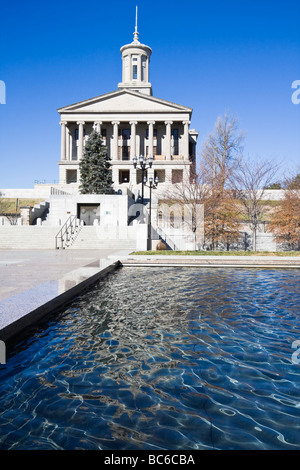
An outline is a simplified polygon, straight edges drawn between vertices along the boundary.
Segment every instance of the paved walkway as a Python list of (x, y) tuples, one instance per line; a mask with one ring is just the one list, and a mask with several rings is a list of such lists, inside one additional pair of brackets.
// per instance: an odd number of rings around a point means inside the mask
[(80, 293), (83, 288), (87, 287), (91, 283), (101, 277), (102, 273), (111, 266), (123, 255), (128, 255), (129, 251), (111, 250), (15, 250), (0, 250), (0, 339), (5, 339), (20, 331), (31, 322), (41, 318), (44, 314), (53, 310)]
[(0, 301), (20, 293), (48, 281), (57, 281), (67, 274), (79, 268), (81, 268), (94, 262), (104, 262), (108, 261), (108, 255), (113, 257), (118, 253), (124, 254), (118, 250), (116, 251), (108, 250), (25, 250), (0, 250)]

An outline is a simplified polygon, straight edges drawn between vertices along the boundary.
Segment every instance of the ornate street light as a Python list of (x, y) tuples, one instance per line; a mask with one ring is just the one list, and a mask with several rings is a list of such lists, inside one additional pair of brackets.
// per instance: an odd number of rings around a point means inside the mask
[[(142, 204), (144, 204), (144, 185), (147, 180), (146, 176), (145, 176), (145, 172), (149, 167), (151, 170), (153, 162), (153, 157), (151, 156), (148, 157), (148, 167), (147, 164), (147, 160), (145, 156), (141, 155), (140, 155), (139, 159), (135, 156), (133, 159), (133, 164), (135, 169), (136, 169), (138, 164), (138, 159), (140, 168), (142, 171)], [(145, 177), (146, 179), (146, 181), (145, 182)]]
[(149, 211), (148, 230), (148, 250), (151, 250), (152, 236), (151, 218), (152, 204), (152, 189), (156, 189), (158, 185), (159, 181), (158, 177), (156, 176), (154, 180), (153, 177), (149, 177), (149, 184), (148, 186), (146, 185), (147, 181), (147, 177), (145, 176), (143, 182), (144, 180), (144, 186), (147, 186), (150, 190), (150, 202)]

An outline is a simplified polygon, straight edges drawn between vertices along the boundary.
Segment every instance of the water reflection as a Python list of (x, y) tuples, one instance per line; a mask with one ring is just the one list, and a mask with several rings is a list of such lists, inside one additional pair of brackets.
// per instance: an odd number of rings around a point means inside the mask
[(299, 449), (299, 367), (291, 362), (292, 342), (299, 338), (299, 272), (286, 270), (173, 268), (123, 268), (99, 283), (89, 294), (79, 298), (65, 311), (43, 328), (39, 328), (31, 339), (16, 346), (6, 365), (0, 369), (1, 388), (0, 411), (1, 438), (0, 444), (3, 449), (45, 448), (72, 449), (282, 449)]

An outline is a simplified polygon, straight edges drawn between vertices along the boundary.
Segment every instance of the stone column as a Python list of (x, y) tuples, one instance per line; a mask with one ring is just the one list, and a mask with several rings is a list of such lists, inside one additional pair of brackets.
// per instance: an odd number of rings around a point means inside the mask
[(83, 127), (85, 123), (84, 121), (81, 121), (77, 122), (77, 124), (79, 126), (78, 145), (78, 160), (80, 160), (82, 158), (83, 154)]
[(66, 127), (67, 123), (66, 121), (62, 121), (60, 122), (61, 128), (61, 159), (62, 161), (66, 160)]
[(138, 185), (137, 184), (137, 169), (131, 168), (130, 171), (130, 183), (134, 186)]
[(154, 136), (153, 129), (154, 131), (153, 126), (155, 125), (155, 121), (151, 121), (147, 122), (147, 123), (149, 127), (148, 130), (148, 156), (152, 156), (153, 158), (153, 140)]
[(183, 150), (184, 160), (187, 161), (189, 160), (189, 129), (190, 121), (183, 121), (184, 128), (183, 143)]
[(68, 125), (66, 128), (66, 158), (67, 160), (71, 160), (70, 153), (70, 131)]
[(166, 146), (165, 150), (166, 154), (166, 160), (171, 160), (171, 125), (174, 123), (171, 121), (167, 121), (165, 122), (166, 128)]
[(69, 160), (72, 160), (73, 158), (73, 135), (72, 131), (69, 130)]
[(114, 121), (112, 122), (113, 128), (113, 139), (112, 156), (112, 160), (118, 160), (118, 127), (120, 123), (119, 121)]
[(95, 131), (101, 134), (101, 131), (102, 121), (97, 121), (94, 123), (94, 127)]
[(130, 153), (131, 161), (136, 155), (136, 131), (137, 121), (132, 121), (130, 122), (131, 128), (131, 134), (130, 149)]

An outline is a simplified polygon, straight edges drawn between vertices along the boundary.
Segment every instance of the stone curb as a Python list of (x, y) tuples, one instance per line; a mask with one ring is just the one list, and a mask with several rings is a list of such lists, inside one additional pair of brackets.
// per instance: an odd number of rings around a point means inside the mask
[[(40, 302), (41, 287), (45, 285), (46, 289), (49, 283), (37, 287), (37, 290), (34, 288), (24, 292), (24, 299), (26, 296), (31, 296), (28, 308), (21, 309), (17, 304), (13, 312), (8, 312), (7, 316), (1, 318), (2, 323), (0, 326), (0, 340), (7, 341), (19, 334), (26, 328), (42, 319), (56, 309), (64, 307), (69, 303), (77, 296), (82, 294), (99, 280), (111, 272), (117, 269), (120, 265), (119, 261), (115, 261), (109, 265), (95, 273), (81, 282), (59, 295), (54, 294), (52, 298), (44, 303)], [(38, 295), (36, 301), (37, 307), (32, 309), (32, 296)]]

